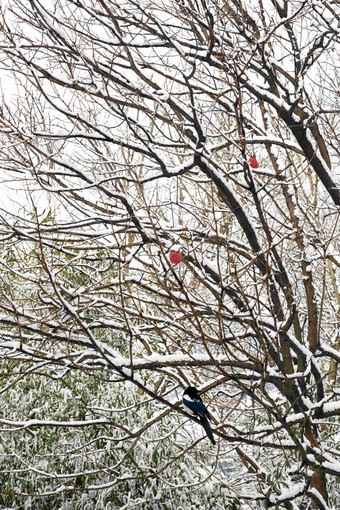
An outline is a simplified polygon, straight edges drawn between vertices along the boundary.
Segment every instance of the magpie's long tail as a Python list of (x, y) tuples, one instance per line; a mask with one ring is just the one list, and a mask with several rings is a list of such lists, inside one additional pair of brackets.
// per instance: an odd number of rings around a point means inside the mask
[(213, 445), (215, 445), (216, 444), (211, 427), (206, 417), (200, 417), (201, 423), (206, 432), (207, 435)]

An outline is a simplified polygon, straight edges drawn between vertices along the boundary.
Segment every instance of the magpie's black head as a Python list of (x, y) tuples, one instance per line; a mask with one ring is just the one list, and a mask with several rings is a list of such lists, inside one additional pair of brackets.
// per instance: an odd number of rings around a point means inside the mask
[(184, 393), (184, 395), (188, 395), (191, 399), (195, 399), (199, 398), (199, 393), (196, 387), (188, 386), (190, 387), (187, 387)]

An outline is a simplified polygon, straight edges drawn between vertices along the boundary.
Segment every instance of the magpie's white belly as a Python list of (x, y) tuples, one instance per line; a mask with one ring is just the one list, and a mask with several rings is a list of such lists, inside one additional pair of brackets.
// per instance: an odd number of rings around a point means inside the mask
[(183, 403), (184, 410), (191, 416), (195, 416), (195, 413), (187, 406)]

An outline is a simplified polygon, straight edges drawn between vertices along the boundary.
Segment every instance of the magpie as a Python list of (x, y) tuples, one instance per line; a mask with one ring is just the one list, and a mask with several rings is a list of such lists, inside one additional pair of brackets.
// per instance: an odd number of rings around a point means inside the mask
[(191, 416), (198, 417), (209, 438), (213, 445), (217, 444), (214, 439), (212, 430), (208, 420), (211, 420), (211, 417), (209, 413), (200, 396), (196, 387), (189, 386), (184, 392), (183, 397), (183, 403), (185, 411)]

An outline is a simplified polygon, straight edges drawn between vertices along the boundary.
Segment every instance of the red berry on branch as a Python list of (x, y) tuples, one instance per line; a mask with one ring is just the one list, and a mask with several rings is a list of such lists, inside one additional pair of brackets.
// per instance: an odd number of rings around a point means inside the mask
[(255, 156), (254, 157), (250, 157), (249, 159), (249, 163), (252, 168), (259, 168), (259, 164)]
[(181, 262), (182, 258), (182, 254), (179, 252), (175, 251), (171, 251), (170, 254), (170, 262), (173, 264), (179, 264)]

